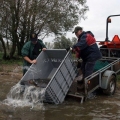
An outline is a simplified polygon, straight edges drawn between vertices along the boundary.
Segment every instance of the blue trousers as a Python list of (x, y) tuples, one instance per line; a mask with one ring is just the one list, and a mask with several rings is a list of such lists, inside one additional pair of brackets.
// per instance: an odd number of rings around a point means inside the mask
[(94, 62), (82, 62), (81, 69), (83, 74), (83, 78), (84, 78), (92, 74), (94, 70), (95, 62), (97, 61), (92, 61)]

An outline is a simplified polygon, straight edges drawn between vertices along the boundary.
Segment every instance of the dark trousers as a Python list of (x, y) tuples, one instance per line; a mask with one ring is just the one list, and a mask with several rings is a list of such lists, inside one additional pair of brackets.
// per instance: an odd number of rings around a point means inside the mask
[(24, 68), (23, 71), (23, 77), (24, 75), (27, 71), (28, 70)]
[(83, 79), (88, 76), (92, 74), (94, 70), (95, 62), (95, 61), (91, 62), (82, 62), (81, 68), (83, 75)]
[(25, 65), (27, 66), (23, 66), (23, 77), (24, 75), (27, 71), (29, 69), (30, 65)]

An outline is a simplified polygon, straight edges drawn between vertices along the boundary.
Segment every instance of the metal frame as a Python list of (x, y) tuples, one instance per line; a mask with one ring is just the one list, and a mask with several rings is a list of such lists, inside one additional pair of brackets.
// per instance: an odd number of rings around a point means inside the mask
[[(110, 57), (112, 56), (110, 56), (111, 50), (115, 50), (118, 51), (116, 50), (120, 51), (120, 49), (116, 48), (100, 48), (100, 50), (108, 50), (108, 55), (106, 56)], [(104, 56), (103, 55), (103, 57), (104, 57)], [(115, 56), (115, 58), (116, 58), (116, 57)]]
[[(110, 60), (114, 62), (112, 62), (106, 66), (95, 72), (89, 76), (84, 79), (85, 85), (85, 95), (87, 98), (87, 95), (91, 93), (98, 88), (101, 87), (101, 80), (102, 78), (101, 73), (106, 71), (106, 70), (110, 68), (113, 72), (113, 66), (117, 63), (120, 62), (120, 58), (119, 58), (105, 57), (100, 60)], [(88, 84), (87, 86), (88, 81), (97, 76), (98, 74), (99, 76), (99, 84), (91, 90), (89, 92), (88, 89)], [(120, 72), (120, 69), (116, 71), (114, 71), (117, 75), (118, 72)]]
[[(67, 93), (67, 92), (69, 89), (74, 79), (77, 74), (76, 70), (77, 72), (77, 67), (73, 64), (76, 64), (70, 60), (74, 60), (72, 58), (71, 52), (69, 51), (64, 58), (60, 65), (57, 69), (53, 76), (52, 77), (50, 81), (47, 85), (45, 89), (45, 92), (49, 94), (49, 96), (51, 99), (49, 101), (46, 99), (47, 102), (53, 103), (54, 102), (56, 104), (62, 103)], [(55, 80), (59, 86), (61, 88), (59, 93), (58, 94), (54, 94), (56, 93), (54, 92), (52, 87), (51, 86), (51, 85), (53, 81), (54, 80)], [(68, 81), (65, 80), (68, 78), (65, 78), (61, 70), (61, 69), (63, 65), (65, 66), (68, 72), (71, 79), (72, 80), (68, 82)], [(64, 79), (64, 85), (63, 85), (65, 89), (65, 93), (58, 81), (56, 77), (58, 73), (62, 73), (61, 74)], [(66, 60), (68, 59), (72, 65), (72, 67), (69, 71), (68, 65), (67, 67)], [(75, 74), (73, 75), (75, 76), (71, 75), (71, 74), (73, 70)], [(63, 95), (60, 97), (61, 92)], [(66, 86), (67, 84), (67, 88), (65, 88)]]
[(109, 24), (108, 20), (111, 16), (112, 17), (120, 16), (120, 14), (116, 15), (111, 15), (107, 17), (106, 22), (106, 36), (105, 41), (109, 41), (108, 38), (108, 22)]

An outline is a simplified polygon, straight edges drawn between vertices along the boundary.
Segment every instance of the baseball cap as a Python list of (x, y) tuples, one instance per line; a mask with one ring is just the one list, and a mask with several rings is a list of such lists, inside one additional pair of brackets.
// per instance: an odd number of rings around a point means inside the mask
[(79, 32), (77, 31), (84, 29), (82, 27), (78, 26), (76, 27), (75, 27), (74, 31), (71, 33), (74, 33)]
[(37, 34), (35, 33), (31, 33), (30, 36), (30, 40), (33, 41), (37, 41)]

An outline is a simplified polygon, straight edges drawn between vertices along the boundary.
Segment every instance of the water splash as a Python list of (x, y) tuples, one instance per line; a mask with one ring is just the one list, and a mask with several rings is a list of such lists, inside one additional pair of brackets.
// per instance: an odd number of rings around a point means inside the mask
[(43, 108), (43, 103), (45, 91), (45, 88), (42, 88), (33, 86), (21, 85), (19, 83), (17, 84), (11, 88), (11, 89), (7, 96), (7, 100), (6, 98), (3, 102), (4, 104), (16, 107), (20, 107), (31, 106), (31, 108), (36, 107)]

